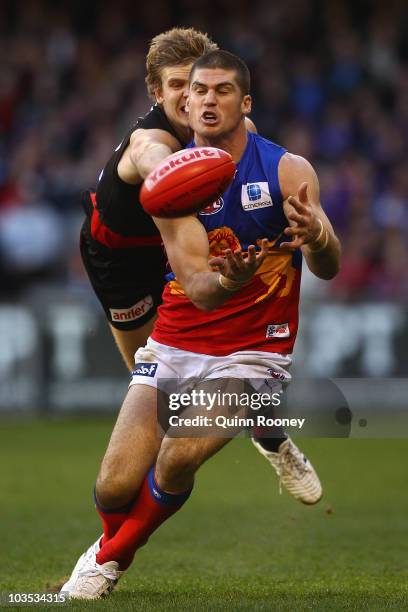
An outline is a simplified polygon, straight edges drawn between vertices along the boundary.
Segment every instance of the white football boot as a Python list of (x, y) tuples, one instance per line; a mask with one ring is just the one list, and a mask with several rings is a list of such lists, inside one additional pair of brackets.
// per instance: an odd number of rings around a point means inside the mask
[(279, 478), (280, 493), (282, 484), (290, 494), (296, 499), (307, 505), (315, 504), (322, 498), (322, 487), (318, 476), (311, 463), (288, 437), (285, 441), (281, 443), (277, 452), (269, 451), (263, 448), (259, 442), (252, 438), (252, 442), (260, 453), (271, 463)]
[(119, 570), (119, 564), (115, 561), (109, 561), (103, 564), (99, 564), (94, 560), (90, 559), (84, 567), (79, 571), (78, 576), (74, 585), (70, 592), (69, 596), (70, 600), (76, 599), (89, 600), (101, 599), (108, 596), (114, 588), (123, 572)]
[(70, 592), (74, 587), (78, 577), (80, 571), (84, 569), (90, 561), (96, 562), (96, 555), (100, 549), (100, 543), (102, 536), (100, 536), (79, 558), (72, 572), (70, 577), (66, 583), (61, 587), (60, 593), (68, 598), (70, 597)]

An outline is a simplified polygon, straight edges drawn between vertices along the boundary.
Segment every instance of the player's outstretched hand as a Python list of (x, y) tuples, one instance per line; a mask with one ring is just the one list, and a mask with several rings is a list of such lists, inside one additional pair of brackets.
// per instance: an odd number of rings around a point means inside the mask
[(268, 254), (268, 239), (264, 238), (260, 244), (260, 251), (257, 253), (255, 245), (248, 246), (248, 255), (244, 257), (241, 249), (234, 250), (226, 249), (224, 252), (224, 257), (217, 257), (210, 260), (209, 263), (212, 268), (217, 268), (222, 275), (236, 282), (245, 282), (251, 278), (262, 264)]
[(287, 215), (288, 221), (294, 223), (284, 230), (285, 235), (293, 238), (288, 242), (282, 242), (279, 248), (284, 248), (295, 249), (307, 244), (314, 242), (319, 236), (321, 229), (321, 225), (308, 199), (307, 191), (308, 185), (305, 181), (299, 187), (297, 196), (290, 196), (287, 201), (293, 209)]

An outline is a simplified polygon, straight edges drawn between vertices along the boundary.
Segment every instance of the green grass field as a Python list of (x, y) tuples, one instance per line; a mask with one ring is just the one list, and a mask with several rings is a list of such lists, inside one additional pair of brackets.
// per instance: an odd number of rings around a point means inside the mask
[[(184, 509), (160, 529), (137, 555), (135, 562), (110, 598), (100, 602), (66, 604), (62, 608), (81, 610), (190, 610), (282, 610), (294, 612), (305, 610), (371, 610), (408, 610), (408, 511), (407, 470), (408, 440), (299, 440), (300, 444), (318, 468), (325, 488), (325, 498), (315, 507), (304, 507), (284, 493), (280, 497), (276, 477), (269, 466), (245, 438), (233, 442), (203, 467), (198, 476), (194, 494)], [(113, 423), (109, 419), (11, 423), (0, 422), (0, 459), (1, 487), (0, 532), (1, 592), (40, 592), (69, 574), (78, 556), (99, 534), (99, 522), (92, 503), (93, 481)]]

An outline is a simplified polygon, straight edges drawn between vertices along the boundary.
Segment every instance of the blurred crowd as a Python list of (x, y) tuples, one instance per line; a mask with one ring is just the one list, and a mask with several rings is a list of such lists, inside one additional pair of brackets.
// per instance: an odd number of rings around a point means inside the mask
[(220, 46), (240, 55), (249, 65), (253, 78), (254, 120), (260, 133), (312, 161), (320, 177), (322, 202), (342, 241), (344, 254), (341, 274), (326, 287), (329, 297), (344, 300), (403, 300), (408, 298), (408, 48), (408, 4), (403, 0), (330, 2), (322, 0), (220, 0), (206, 3), (180, 0), (137, 3), (126, 0), (87, 1), (2, 0), (0, 11), (0, 210), (0, 299), (17, 296), (34, 282), (86, 283), (77, 249), (77, 234), (82, 215), (78, 193), (94, 184), (101, 169), (135, 118), (145, 113), (150, 105), (145, 88), (145, 54), (149, 40), (156, 34), (177, 25), (193, 26), (208, 32)]

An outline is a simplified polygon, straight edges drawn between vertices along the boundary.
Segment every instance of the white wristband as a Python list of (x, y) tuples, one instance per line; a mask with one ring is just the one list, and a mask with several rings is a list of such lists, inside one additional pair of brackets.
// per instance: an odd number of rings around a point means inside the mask
[[(317, 219), (320, 224), (321, 228), (318, 237), (312, 242), (308, 244), (309, 250), (313, 253), (318, 253), (326, 248), (329, 240), (329, 233), (323, 224), (320, 218)], [(323, 244), (319, 244), (323, 236), (324, 236)], [(312, 247), (312, 245), (317, 245), (317, 247)]]

